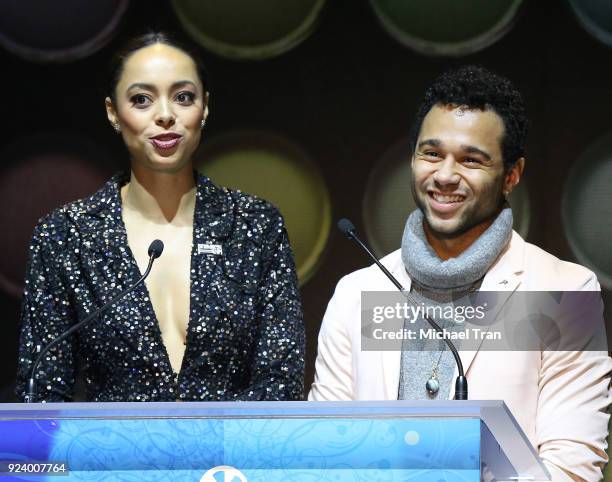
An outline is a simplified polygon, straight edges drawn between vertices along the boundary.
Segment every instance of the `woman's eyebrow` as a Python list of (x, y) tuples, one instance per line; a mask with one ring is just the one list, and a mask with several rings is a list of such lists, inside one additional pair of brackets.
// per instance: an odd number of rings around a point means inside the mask
[[(138, 83), (132, 83), (127, 89), (127, 91), (134, 89), (148, 90), (153, 92), (157, 92), (157, 87), (153, 84), (137, 82)], [(185, 86), (191, 86), (196, 88), (195, 83), (189, 80), (180, 80), (174, 82), (171, 86), (172, 89), (174, 89)]]
[(139, 83), (132, 83), (125, 91), (129, 91), (133, 89), (139, 89), (144, 90), (155, 91), (157, 90), (155, 86), (151, 84), (143, 83), (137, 82)]
[(189, 86), (193, 86), (191, 87), (196, 88), (196, 84), (193, 82), (189, 80), (181, 80), (173, 83), (172, 86), (173, 89), (180, 87)]

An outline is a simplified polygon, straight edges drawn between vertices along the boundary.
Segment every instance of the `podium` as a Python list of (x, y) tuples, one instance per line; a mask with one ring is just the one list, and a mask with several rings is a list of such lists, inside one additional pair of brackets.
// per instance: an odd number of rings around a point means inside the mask
[(241, 402), (0, 404), (0, 472), (10, 480), (60, 481), (77, 480), (247, 482), (384, 481), (452, 482), (485, 481), (548, 481), (549, 474), (505, 404), (500, 401), (374, 401), (370, 402)]

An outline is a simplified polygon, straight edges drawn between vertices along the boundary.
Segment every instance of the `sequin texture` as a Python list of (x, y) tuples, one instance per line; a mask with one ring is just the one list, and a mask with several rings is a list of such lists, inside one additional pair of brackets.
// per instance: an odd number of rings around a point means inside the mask
[[(205, 176), (197, 174), (197, 188), (191, 259), (190, 315), (184, 359), (180, 373), (173, 373), (146, 287), (142, 285), (117, 303), (100, 318), (84, 326), (79, 332), (49, 351), (37, 369), (38, 399), (44, 401), (68, 401), (72, 399), (77, 365), (84, 371), (87, 401), (247, 400), (295, 400), (303, 397), (304, 347), (304, 325), (294, 263), (282, 217), (274, 206), (254, 196), (216, 186)], [(115, 175), (100, 191), (88, 198), (68, 204), (43, 218), (36, 227), (30, 248), (22, 310), (17, 393), (22, 399), (37, 345), (43, 346), (137, 280), (141, 274), (127, 242), (127, 235), (121, 216), (120, 187), (128, 181), (128, 173)], [(197, 245), (222, 245), (222, 255), (203, 251)]]

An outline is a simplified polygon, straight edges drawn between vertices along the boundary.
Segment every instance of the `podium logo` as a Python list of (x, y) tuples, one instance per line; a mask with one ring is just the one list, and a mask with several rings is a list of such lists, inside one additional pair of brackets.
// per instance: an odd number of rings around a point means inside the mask
[[(229, 466), (217, 466), (207, 471), (203, 476), (199, 482), (248, 482), (247, 478), (237, 469), (233, 467)], [(224, 476), (221, 478), (217, 477), (220, 475)]]

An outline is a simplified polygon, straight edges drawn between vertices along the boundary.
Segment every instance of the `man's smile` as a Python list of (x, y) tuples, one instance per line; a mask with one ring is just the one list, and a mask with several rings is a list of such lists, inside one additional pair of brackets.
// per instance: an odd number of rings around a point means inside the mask
[(466, 196), (457, 193), (447, 194), (435, 191), (428, 191), (428, 196), (430, 200), (430, 206), (433, 211), (440, 213), (451, 213), (457, 210), (462, 205), (466, 198)]

